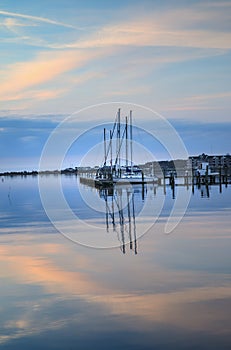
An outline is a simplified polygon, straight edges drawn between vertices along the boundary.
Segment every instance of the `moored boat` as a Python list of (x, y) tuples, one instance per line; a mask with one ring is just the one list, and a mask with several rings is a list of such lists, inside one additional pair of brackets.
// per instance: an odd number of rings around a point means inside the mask
[[(134, 184), (139, 184), (152, 183), (157, 182), (158, 179), (156, 177), (146, 176), (141, 168), (133, 163), (133, 134), (132, 115), (132, 111), (130, 111), (129, 118), (129, 126), (128, 123), (128, 117), (125, 117), (125, 123), (121, 124), (120, 108), (117, 113), (116, 118), (112, 130), (110, 130), (110, 137), (108, 140), (106, 137), (106, 129), (104, 129), (104, 161), (103, 165), (98, 170), (95, 179), (95, 184), (99, 186), (105, 186), (117, 184), (123, 184), (127, 183)], [(121, 157), (123, 146), (125, 149), (125, 160)], [(113, 150), (113, 144), (116, 144), (115, 150)], [(113, 138), (116, 136), (116, 138), (113, 143)]]

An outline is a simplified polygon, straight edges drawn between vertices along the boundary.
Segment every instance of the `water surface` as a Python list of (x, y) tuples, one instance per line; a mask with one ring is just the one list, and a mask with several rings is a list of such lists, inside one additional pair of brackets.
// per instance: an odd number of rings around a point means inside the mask
[[(124, 189), (122, 195), (106, 193), (81, 185), (74, 176), (61, 176), (64, 197), (80, 223), (67, 222), (59, 204), (55, 202), (54, 176), (48, 176), (46, 182), (51, 202), (65, 228), (71, 229), (73, 237), (102, 245), (111, 241), (116, 248), (96, 249), (74, 243), (59, 233), (51, 223), (42, 206), (36, 177), (6, 177), (0, 184), (1, 193), (0, 212), (1, 227), (0, 232), (0, 348), (5, 349), (134, 349), (230, 349), (231, 264), (230, 255), (231, 242), (230, 221), (230, 187), (195, 188), (185, 215), (174, 231), (167, 235), (164, 229), (170, 212), (175, 200), (170, 187), (147, 188)], [(147, 196), (149, 200), (148, 210), (142, 212)], [(148, 223), (148, 231), (142, 236), (142, 227)], [(111, 208), (114, 202), (114, 222)], [(192, 191), (185, 187), (182, 191)]]

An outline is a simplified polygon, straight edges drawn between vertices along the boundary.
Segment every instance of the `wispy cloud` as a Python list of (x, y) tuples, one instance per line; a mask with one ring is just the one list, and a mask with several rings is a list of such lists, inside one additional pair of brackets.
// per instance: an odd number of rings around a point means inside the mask
[[(24, 96), (20, 95), (27, 89), (36, 86), (40, 86), (53, 80), (63, 74), (76, 68), (79, 68), (87, 64), (87, 62), (95, 58), (100, 54), (95, 52), (84, 52), (70, 51), (66, 52), (55, 52), (57, 53), (44, 52), (40, 53), (34, 60), (13, 64), (8, 66), (4, 73), (2, 70), (2, 79), (0, 95), (0, 100), (6, 100), (17, 99)], [(27, 96), (33, 95), (38, 98), (52, 98), (59, 94), (60, 90), (54, 91), (48, 91), (47, 88), (42, 93), (42, 91), (34, 93), (29, 92)]]
[[(81, 48), (113, 46), (133, 46), (137, 47), (150, 46), (186, 47), (199, 48), (222, 49), (229, 49), (231, 46), (231, 33), (223, 28), (223, 22), (228, 24), (230, 19), (230, 14), (227, 10), (227, 3), (221, 5), (218, 9), (213, 7), (209, 8), (203, 3), (198, 7), (197, 5), (186, 6), (159, 13), (158, 11), (151, 11), (147, 14), (137, 13), (133, 12), (133, 16), (125, 21), (123, 20), (116, 23), (103, 26), (96, 31), (92, 32), (88, 36), (71, 43), (64, 43), (62, 47), (73, 48)], [(60, 46), (57, 44), (53, 43), (54, 48)], [(221, 16), (223, 19), (222, 24), (220, 20)]]
[[(165, 65), (172, 65), (176, 63), (190, 61), (190, 70), (192, 61), (228, 54), (231, 44), (231, 34), (227, 24), (230, 17), (229, 2), (221, 1), (218, 6), (213, 3), (211, 7), (205, 2), (182, 5), (163, 11), (162, 7), (150, 5), (150, 12), (145, 9), (139, 12), (134, 5), (130, 14), (127, 8), (127, 18), (119, 15), (121, 10), (117, 10), (116, 15), (107, 19), (97, 19), (97, 30), (89, 26), (81, 32), (76, 30), (85, 28), (72, 26), (65, 17), (62, 21), (26, 14), (0, 10), (0, 14), (5, 19), (1, 22), (14, 35), (7, 35), (2, 39), (10, 43), (19, 42), (31, 46), (50, 48), (49, 51), (37, 53), (35, 58), (22, 62), (4, 66), (1, 72), (1, 81), (0, 100), (8, 102), (2, 108), (9, 108), (9, 103), (17, 108), (21, 100), (25, 103), (31, 99), (31, 106), (34, 102), (54, 99), (65, 95), (68, 100), (68, 108), (72, 108), (73, 95), (67, 97), (67, 93), (75, 88), (84, 103), (88, 103), (91, 98), (95, 103), (112, 96), (119, 96), (141, 98), (139, 102), (151, 100), (149, 104), (156, 103), (155, 99), (161, 103), (160, 94), (171, 94), (167, 89), (159, 93), (157, 80), (151, 78)], [(175, 98), (178, 91), (174, 92), (174, 101), (168, 101), (169, 96), (164, 97), (165, 110), (206, 110), (222, 108), (222, 106), (211, 106), (213, 100), (229, 97), (197, 97), (193, 96), (187, 99)], [(76, 87), (89, 81), (89, 88), (87, 92)], [(172, 72), (172, 79), (179, 83), (176, 77), (177, 71)], [(42, 112), (48, 104), (39, 104)], [(55, 35), (56, 26), (60, 26), (57, 31), (61, 35)], [(183, 69), (179, 73), (180, 79), (184, 74)], [(166, 76), (163, 72), (163, 87)], [(33, 48), (29, 48), (29, 54), (33, 53)], [(96, 81), (101, 80), (101, 84), (96, 85)], [(195, 83), (191, 82), (191, 92)], [(56, 108), (65, 108), (61, 104)], [(101, 56), (101, 62), (96, 61)], [(49, 111), (53, 112), (53, 105)]]
[(147, 19), (141, 22), (122, 23), (116, 26), (109, 26), (104, 28), (87, 39), (64, 45), (67, 48), (87, 48), (112, 46), (154, 46), (187, 47), (202, 48), (225, 49), (231, 48), (231, 33), (219, 32), (214, 32), (203, 30), (177, 30), (166, 26), (166, 28), (158, 28), (153, 23), (153, 21)]
[(229, 0), (227, 1), (211, 2), (212, 1), (208, 2), (203, 2), (203, 7), (208, 8), (217, 8), (215, 9), (220, 8), (218, 9), (225, 8), (231, 8), (231, 4)]
[(212, 99), (212, 100), (217, 99), (221, 99), (228, 98), (228, 100), (231, 96), (231, 91), (227, 91), (229, 92), (223, 92), (208, 94), (197, 95), (185, 98), (184, 97), (184, 101), (204, 102), (208, 101)]
[[(79, 32), (76, 40), (67, 41), (67, 38), (62, 42), (49, 41), (42, 38), (32, 38), (29, 33), (18, 38), (18, 40), (25, 40), (28, 45), (41, 45), (55, 49), (91, 48), (125, 46), (143, 47), (148, 46), (161, 47), (165, 46), (170, 47), (202, 48), (211, 49), (224, 49), (226, 50), (231, 48), (231, 33), (223, 28), (222, 23), (228, 22), (231, 18), (227, 9), (228, 3), (222, 1), (218, 8), (213, 6), (209, 7), (204, 3), (197, 5), (192, 5), (173, 9), (170, 11), (160, 12), (151, 10), (150, 13), (141, 14), (137, 11), (132, 11), (132, 17), (128, 17), (126, 21), (122, 20), (102, 26), (97, 29), (88, 28), (88, 33), (84, 27), (76, 27), (70, 24), (65, 23), (47, 18), (5, 11), (0, 11), (0, 15), (9, 16), (11, 17), (6, 19), (8, 28), (14, 28), (20, 23), (14, 22), (13, 18), (18, 18), (28, 20), (32, 23), (40, 22), (74, 29), (83, 30), (83, 36), (79, 38)], [(221, 24), (220, 20), (221, 16), (223, 20)], [(216, 24), (219, 23), (219, 28)], [(7, 39), (12, 41), (12, 38)]]
[(37, 101), (52, 99), (56, 98), (63, 94), (68, 90), (66, 89), (61, 89), (49, 90), (43, 89), (45, 90), (31, 90), (24, 92), (13, 95), (15, 94), (13, 94), (6, 96), (5, 95), (4, 101), (14, 101), (31, 100), (39, 100)]
[(95, 79), (100, 78), (104, 76), (105, 75), (100, 72), (92, 71), (88, 71), (86, 72), (81, 74), (75, 75), (68, 79), (68, 82), (69, 80), (70, 84), (79, 85), (84, 83), (92, 79)]
[[(2, 26), (6, 28), (9, 32), (13, 33), (17, 38), (17, 40), (25, 40), (29, 39), (29, 36), (25, 35), (24, 35), (21, 33), (22, 29), (29, 27), (37, 27), (38, 25), (35, 21), (31, 21), (18, 19), (13, 17), (7, 17), (1, 22), (0, 23), (0, 27)], [(8, 37), (8, 41), (9, 43), (9, 39)]]
[(9, 29), (16, 27), (26, 27), (37, 26), (37, 24), (33, 21), (34, 22), (22, 21), (15, 18), (9, 17), (7, 19), (6, 17), (2, 23), (4, 25)]
[(118, 88), (118, 90), (113, 90), (113, 89), (105, 93), (105, 96), (130, 96), (142, 94), (146, 94), (150, 93), (150, 87), (148, 86), (140, 86), (136, 87), (132, 87), (124, 89), (122, 88)]
[(21, 141), (25, 143), (30, 143), (38, 138), (35, 136), (23, 136), (25, 137), (21, 137)]
[(69, 28), (78, 29), (82, 29), (69, 24), (65, 23), (47, 18), (30, 15), (24, 14), (19, 13), (11, 12), (0, 10), (0, 15), (8, 16), (13, 17), (25, 19), (33, 21), (46, 23)]
[[(227, 91), (229, 92), (222, 92), (207, 94), (195, 95), (186, 97), (182, 97), (180, 101), (172, 104), (169, 101), (168, 107), (165, 107), (164, 110), (177, 111), (192, 111), (221, 110), (226, 108), (229, 103), (231, 95), (231, 92)], [(215, 106), (212, 102), (217, 100), (225, 101), (228, 103), (225, 105), (220, 104)]]
[(190, 112), (197, 111), (212, 111), (225, 109), (219, 106), (216, 107), (212, 106), (205, 106), (189, 104), (187, 105), (177, 104), (179, 105), (170, 105), (167, 107), (160, 108), (162, 109), (160, 110), (167, 111), (192, 111)]

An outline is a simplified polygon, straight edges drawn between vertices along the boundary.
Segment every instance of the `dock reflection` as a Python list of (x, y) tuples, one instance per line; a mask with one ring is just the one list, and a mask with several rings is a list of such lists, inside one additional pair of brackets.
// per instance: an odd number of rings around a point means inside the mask
[(130, 186), (120, 186), (116, 187), (105, 188), (99, 189), (99, 193), (100, 197), (104, 199), (105, 203), (105, 217), (106, 229), (108, 233), (112, 228), (112, 232), (116, 233), (119, 241), (120, 241), (120, 248), (124, 255), (126, 252), (126, 246), (128, 245), (130, 250), (134, 252), (134, 255), (138, 253), (137, 241), (136, 228), (136, 205), (134, 196), (135, 192), (140, 193), (143, 199), (143, 191), (142, 187), (134, 189), (134, 187)]
[(210, 197), (210, 193), (209, 186), (207, 185), (202, 185), (200, 186), (201, 198), (208, 198)]

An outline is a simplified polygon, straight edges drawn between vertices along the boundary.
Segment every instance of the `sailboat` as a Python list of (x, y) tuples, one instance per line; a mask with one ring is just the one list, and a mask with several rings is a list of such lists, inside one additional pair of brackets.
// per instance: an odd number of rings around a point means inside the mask
[[(121, 123), (121, 111), (122, 110), (118, 109), (113, 127), (110, 131), (109, 141), (106, 136), (107, 134), (105, 127), (104, 130), (104, 158), (103, 165), (98, 170), (96, 174), (95, 181), (95, 185), (102, 186), (111, 186), (115, 184), (138, 184), (153, 183), (157, 181), (157, 179), (153, 177), (146, 176), (141, 168), (133, 163), (133, 134), (132, 111), (130, 111), (129, 115), (129, 119), (126, 115), (125, 119), (125, 123)], [(122, 151), (125, 146), (125, 160), (122, 156)], [(115, 150), (112, 149), (115, 145)], [(113, 152), (114, 150), (114, 160), (113, 157)]]

